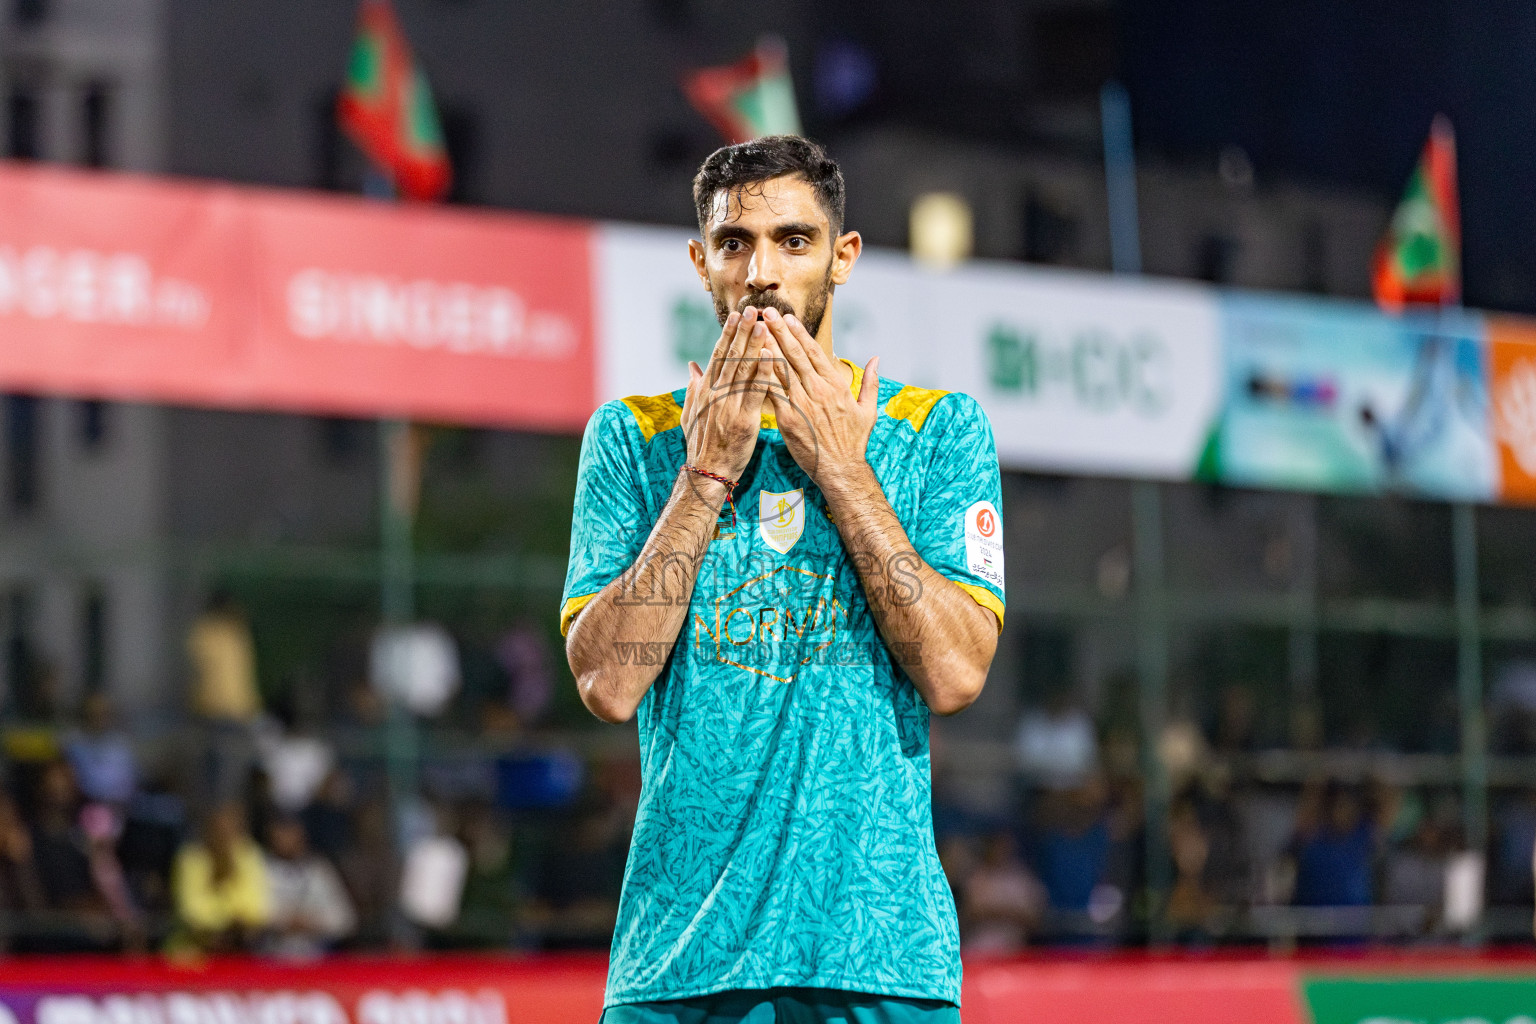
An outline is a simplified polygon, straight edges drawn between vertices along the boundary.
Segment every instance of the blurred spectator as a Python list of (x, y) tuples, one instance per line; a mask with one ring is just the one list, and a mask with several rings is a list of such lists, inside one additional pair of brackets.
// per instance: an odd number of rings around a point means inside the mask
[(399, 903), (402, 914), (410, 923), (440, 931), (452, 926), (459, 916), (468, 870), (468, 852), (455, 834), (454, 817), (447, 806), (432, 806), (423, 818), (427, 827), (416, 829), (416, 835), (407, 842), (401, 872)]
[(358, 941), (366, 945), (382, 945), (391, 937), (391, 916), (401, 884), (401, 871), (391, 830), (388, 806), (383, 800), (370, 800), (359, 807), (354, 815), (351, 828), (353, 840), (336, 861), (352, 898), (358, 920)]
[(1205, 737), (1193, 719), (1183, 714), (1172, 718), (1165, 724), (1158, 737), (1156, 752), (1173, 789), (1177, 791), (1207, 766), (1209, 759)]
[(119, 811), (108, 803), (92, 803), (83, 808), (80, 817), (81, 830), (86, 840), (86, 850), (90, 874), (96, 889), (118, 931), (123, 947), (130, 951), (143, 951), (146, 939), (144, 919), (132, 893), (117, 851), (117, 845), (122, 833), (122, 823)]
[(7, 790), (0, 789), (0, 912), (13, 915), (30, 915), (42, 910), (45, 904), (45, 895), (37, 873), (31, 834), (19, 811), (15, 801)]
[(122, 834), (117, 845), (119, 859), (138, 905), (151, 914), (171, 909), (169, 882), (176, 854), (183, 842), (186, 823), (186, 807), (170, 782), (174, 776), (157, 772), (134, 796), (126, 810)]
[(227, 592), (219, 590), (211, 596), (204, 611), (193, 624), (187, 638), (187, 648), (194, 669), (190, 704), (204, 725), (204, 775), (202, 781), (210, 805), (239, 798), (255, 755), (252, 729), (262, 710), (257, 683), (254, 641), (246, 615)]
[(332, 769), (320, 786), (314, 798), (299, 814), (312, 848), (336, 863), (353, 841), (353, 817), (354, 789), (350, 776), (340, 769)]
[(544, 906), (545, 949), (606, 948), (616, 917), (634, 811), (617, 784), (621, 776), (611, 772), (597, 771), (586, 799), (545, 862), (538, 891)]
[(1103, 880), (1112, 837), (1110, 816), (1107, 812), (1105, 782), (1095, 772), (1074, 788), (1050, 792), (1041, 802), (1034, 831), (1036, 872), (1048, 895), (1050, 906), (1057, 911), (1087, 912), (1095, 890)]
[(33, 845), (36, 866), (48, 909), (62, 911), (85, 911), (96, 909), (96, 890), (91, 874), (84, 836), (76, 825), (81, 803), (73, 774), (67, 762), (59, 760), (47, 764), (39, 780)]
[(1230, 755), (1253, 752), (1257, 747), (1258, 704), (1253, 687), (1246, 684), (1236, 683), (1224, 686), (1220, 693), (1216, 727), (1214, 731), (1214, 748), (1218, 753)]
[(1207, 858), (1202, 877), (1204, 885), (1217, 904), (1232, 905), (1242, 903), (1248, 897), (1251, 867), (1248, 857), (1243, 817), (1227, 771), (1220, 767), (1212, 767), (1203, 773), (1191, 791), (1192, 805), (1208, 845)]
[(335, 767), (337, 758), (333, 745), (290, 716), (290, 721), (284, 722), (276, 718), (265, 718), (254, 731), (255, 741), (261, 767), (266, 777), (270, 801), (281, 814), (296, 814), (309, 805)]
[(1504, 665), (1495, 676), (1490, 690), (1489, 705), (1491, 748), (1495, 753), (1518, 754), (1536, 753), (1536, 662), (1525, 660), (1514, 660)]
[(1533, 889), (1532, 862), (1536, 854), (1536, 791), (1522, 790), (1501, 806), (1495, 814), (1489, 878), (1490, 903), (1506, 906), (1531, 906), (1536, 893)]
[(1288, 786), (1250, 783), (1239, 790), (1232, 798), (1232, 807), (1241, 844), (1238, 856), (1247, 869), (1245, 883), (1236, 898), (1258, 905), (1289, 904), (1294, 893), (1294, 865), (1292, 845), (1298, 819), (1296, 790)]
[(214, 808), (207, 816), (202, 839), (184, 847), (178, 854), (173, 871), (172, 889), (181, 930), (172, 943), (173, 952), (230, 952), (251, 950), (270, 919), (270, 895), (263, 854), (247, 832), (244, 816), (238, 804), (224, 803)]
[(87, 695), (82, 703), (81, 728), (65, 740), (64, 751), (81, 792), (87, 800), (106, 803), (121, 807), (126, 806), (136, 790), (138, 779), (137, 759), (128, 735), (116, 725), (111, 701), (104, 692), (97, 691)]
[(1373, 869), (1378, 834), (1375, 822), (1369, 818), (1356, 791), (1342, 784), (1330, 783), (1321, 793), (1311, 797), (1304, 795), (1295, 842), (1296, 878), (1293, 902), (1300, 906), (1327, 907), (1370, 906), (1373, 898)]
[(265, 864), (269, 894), (269, 929), (263, 946), (268, 953), (287, 959), (311, 959), (319, 956), (353, 933), (357, 924), (355, 911), (336, 870), (327, 860), (310, 851), (302, 822), (292, 817), (279, 817), (269, 827), (269, 854)]
[(1063, 691), (1053, 696), (1046, 708), (1028, 711), (1021, 721), (1015, 739), (1015, 754), (1019, 768), (1029, 780), (1048, 789), (1061, 790), (1080, 786), (1098, 762), (1097, 738), (1092, 720), (1073, 700), (1070, 693)]
[(1176, 879), (1166, 907), (1167, 920), (1177, 934), (1186, 939), (1210, 935), (1218, 902), (1206, 886), (1206, 871), (1209, 860), (1211, 845), (1193, 799), (1185, 796), (1174, 804), (1169, 813), (1169, 849), (1176, 875)]
[(536, 625), (525, 620), (506, 632), (496, 644), (495, 657), (508, 679), (507, 704), (520, 723), (525, 727), (537, 724), (548, 709), (554, 694), (555, 677), (552, 669), (548, 641)]
[(469, 855), (469, 865), (462, 898), (460, 917), (451, 934), (442, 938), (453, 946), (504, 948), (521, 941), (526, 916), (525, 905), (524, 853), (515, 841), (515, 834), (489, 804), (477, 802), (463, 809), (460, 815), (460, 838)]
[(1382, 903), (1389, 905), (1413, 905), (1428, 908), (1427, 927), (1443, 906), (1445, 887), (1446, 853), (1445, 835), (1433, 817), (1422, 817), (1413, 832), (1401, 846), (1390, 852), (1386, 858), (1383, 872)]
[(968, 953), (1007, 954), (1021, 950), (1038, 927), (1047, 898), (1043, 886), (1018, 858), (1013, 837), (1008, 831), (997, 831), (987, 837), (983, 845), (980, 861), (970, 873), (961, 890), (960, 917), (964, 950)]

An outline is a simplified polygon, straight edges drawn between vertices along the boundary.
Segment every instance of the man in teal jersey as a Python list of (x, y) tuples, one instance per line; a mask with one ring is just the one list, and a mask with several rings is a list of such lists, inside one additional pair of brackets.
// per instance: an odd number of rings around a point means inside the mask
[(688, 243), (694, 265), (724, 327), (706, 370), (690, 363), (688, 385), (672, 394), (610, 402), (595, 413), (584, 435), (561, 625), (583, 703), (606, 722), (639, 717), (643, 784), (612, 949), (604, 1024), (839, 1019), (943, 1024), (957, 1021), (961, 976), (955, 908), (935, 849), (931, 812), (928, 714), (953, 715), (977, 699), (996, 648), (1004, 614), (999, 472), (991, 429), (977, 402), (967, 396), (904, 386), (834, 357), (830, 314), (834, 287), (847, 281), (862, 249), (859, 234), (843, 230), (844, 186), (840, 171), (818, 146), (795, 136), (775, 136), (721, 149), (707, 159), (693, 183), (702, 239)]

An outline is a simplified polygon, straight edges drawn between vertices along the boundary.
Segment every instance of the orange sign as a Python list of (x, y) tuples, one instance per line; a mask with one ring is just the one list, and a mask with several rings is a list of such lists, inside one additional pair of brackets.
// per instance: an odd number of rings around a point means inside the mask
[(0, 166), (0, 388), (179, 403), (427, 419), (553, 430), (579, 429), (594, 406), (590, 225), (523, 216), (396, 207), (356, 199), (320, 197), (29, 167)]
[(1490, 399), (1490, 422), (1499, 455), (1502, 482), (1498, 499), (1503, 502), (1536, 504), (1536, 322), (1489, 316), (1487, 323), (1489, 349)]

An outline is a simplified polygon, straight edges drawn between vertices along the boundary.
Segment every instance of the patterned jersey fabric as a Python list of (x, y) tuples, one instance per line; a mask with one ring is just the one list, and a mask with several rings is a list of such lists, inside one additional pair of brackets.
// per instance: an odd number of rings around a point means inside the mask
[[(643, 784), (613, 943), (605, 1005), (678, 999), (729, 990), (795, 986), (959, 1002), (961, 973), (955, 909), (932, 834), (928, 708), (877, 634), (864, 590), (818, 489), (788, 453), (771, 414), (765, 412), (757, 446), (737, 491), (737, 524), (724, 515), (699, 572), (685, 624), (674, 647), (620, 651), (620, 657), (665, 659), (665, 666), (638, 708)], [(882, 379), (867, 459), (919, 556), (1003, 621), (999, 470), (990, 426), (976, 401), (962, 394), (917, 389)], [(595, 412), (584, 436), (561, 623), (564, 632), (589, 599), (632, 565), (656, 522), (686, 459), (679, 392), (610, 402)], [(881, 567), (878, 585), (891, 600), (915, 598), (917, 580), (909, 557)]]

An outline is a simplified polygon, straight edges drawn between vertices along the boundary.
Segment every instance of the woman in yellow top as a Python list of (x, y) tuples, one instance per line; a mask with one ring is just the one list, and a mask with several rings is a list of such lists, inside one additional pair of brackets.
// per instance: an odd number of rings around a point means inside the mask
[(171, 883), (179, 922), (178, 934), (171, 942), (172, 951), (216, 953), (240, 952), (251, 949), (269, 922), (269, 890), (262, 852), (247, 831), (243, 814), (238, 804), (222, 804), (208, 815), (202, 841), (188, 844), (177, 855)]

